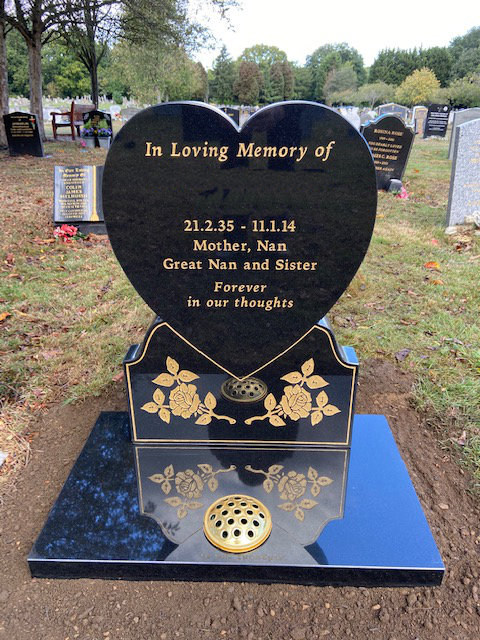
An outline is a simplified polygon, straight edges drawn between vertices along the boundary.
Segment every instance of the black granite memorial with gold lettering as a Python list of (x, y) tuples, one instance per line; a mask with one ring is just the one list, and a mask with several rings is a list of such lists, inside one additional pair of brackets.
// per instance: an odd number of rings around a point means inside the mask
[(102, 234), (106, 233), (103, 214), (101, 185), (103, 176), (103, 166), (75, 165), (71, 166), (54, 166), (54, 196), (53, 221), (55, 225), (67, 223), (76, 225), (82, 233), (92, 233)]
[(39, 157), (44, 157), (43, 144), (39, 132), (37, 121), (37, 117), (33, 114), (21, 112), (14, 112), (3, 116), (10, 156), (29, 155)]
[(373, 155), (377, 177), (378, 189), (383, 190), (388, 190), (393, 179), (397, 188), (401, 188), (401, 183), (413, 143), (415, 135), (413, 129), (406, 126), (401, 118), (395, 115), (382, 115), (366, 126), (362, 127), (361, 132), (369, 144)]
[(156, 315), (141, 344), (131, 346), (124, 360), (129, 412), (101, 415), (28, 559), (33, 575), (275, 581), (323, 584), (438, 584), (444, 567), (384, 417), (353, 415), (358, 364), (354, 349), (340, 346), (324, 316), (347, 287), (367, 253), (375, 219), (377, 188), (374, 163), (366, 141), (348, 121), (327, 107), (307, 102), (276, 103), (259, 111), (240, 128), (219, 110), (202, 103), (162, 104), (140, 112), (120, 130), (107, 156), (103, 184), (104, 213), (112, 247), (128, 278)]

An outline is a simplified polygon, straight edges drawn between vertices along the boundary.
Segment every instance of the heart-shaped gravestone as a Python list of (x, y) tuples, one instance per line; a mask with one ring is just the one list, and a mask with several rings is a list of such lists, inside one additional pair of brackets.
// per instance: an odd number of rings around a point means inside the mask
[(118, 133), (106, 159), (103, 182), (104, 215), (112, 247), (130, 281), (149, 306), (185, 339), (235, 376), (243, 377), (272, 360), (304, 335), (316, 322), (324, 316), (347, 287), (365, 256), (374, 227), (377, 193), (374, 164), (366, 141), (348, 121), (328, 107), (306, 102), (286, 102), (265, 107), (249, 118), (241, 129), (217, 109), (202, 103), (168, 103), (144, 110), (128, 121)]

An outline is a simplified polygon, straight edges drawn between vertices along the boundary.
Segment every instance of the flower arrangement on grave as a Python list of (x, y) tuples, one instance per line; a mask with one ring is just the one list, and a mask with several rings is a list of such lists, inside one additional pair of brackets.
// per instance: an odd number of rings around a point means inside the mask
[(75, 238), (80, 239), (84, 238), (86, 236), (80, 232), (76, 226), (67, 224), (63, 224), (59, 227), (56, 227), (53, 233), (55, 238), (65, 243), (72, 243)]
[(82, 137), (96, 137), (94, 136), (106, 138), (111, 136), (112, 132), (111, 128), (107, 127), (101, 127), (97, 128), (93, 127), (83, 127), (81, 133)]

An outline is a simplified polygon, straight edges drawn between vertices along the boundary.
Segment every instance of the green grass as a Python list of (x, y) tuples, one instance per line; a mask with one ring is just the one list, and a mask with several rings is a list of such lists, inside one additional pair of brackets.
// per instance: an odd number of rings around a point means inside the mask
[[(1, 323), (0, 357), (2, 361), (0, 421), (0, 448), (18, 456), (11, 433), (29, 434), (39, 413), (58, 403), (70, 402), (102, 393), (121, 370), (121, 362), (128, 346), (142, 338), (152, 315), (128, 282), (107, 244), (100, 242), (77, 242), (72, 246), (48, 242), (52, 237), (53, 168), (55, 164), (103, 164), (105, 150), (81, 151), (78, 143), (64, 142), (46, 144), (47, 159), (0, 157), (0, 221), (3, 233), (0, 239), (0, 311), (12, 314)], [(480, 488), (480, 339), (479, 239), (470, 228), (456, 236), (445, 236), (444, 231), (450, 172), (446, 141), (416, 139), (404, 179), (410, 198), (404, 201), (385, 193), (379, 193), (378, 219), (369, 252), (357, 276), (330, 315), (349, 319), (347, 328), (334, 326), (341, 343), (355, 346), (362, 362), (369, 358), (389, 360), (415, 375), (414, 403), (437, 430), (439, 439), (446, 445), (466, 431), (468, 441), (462, 448), (462, 463), (473, 473)], [(411, 350), (405, 359), (397, 362), (396, 354), (405, 348)], [(439, 270), (426, 269), (425, 263), (438, 262)]]

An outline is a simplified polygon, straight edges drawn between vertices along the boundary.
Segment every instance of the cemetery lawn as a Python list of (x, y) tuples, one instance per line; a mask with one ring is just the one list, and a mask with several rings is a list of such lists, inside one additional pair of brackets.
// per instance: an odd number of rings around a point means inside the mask
[[(44, 149), (52, 158), (11, 158), (0, 151), (0, 210), (2, 233), (0, 240), (0, 318), (2, 374), (0, 381), (0, 450), (9, 454), (0, 474), (0, 481), (9, 484), (28, 459), (30, 442), (36, 437), (36, 421), (59, 405), (72, 404), (82, 410), (81, 401), (119, 389), (123, 386), (121, 362), (129, 345), (141, 339), (153, 316), (126, 279), (105, 238), (97, 236), (67, 244), (52, 239), (53, 166), (60, 164), (103, 164), (106, 152), (100, 149), (83, 152), (77, 142), (49, 142)], [(329, 315), (340, 343), (355, 346), (361, 363), (388, 362), (400, 373), (407, 372), (414, 382), (410, 400), (445, 449), (449, 449), (472, 475), (470, 489), (480, 491), (480, 336), (479, 307), (480, 238), (471, 227), (452, 237), (444, 234), (450, 174), (446, 140), (415, 140), (404, 180), (410, 199), (404, 200), (379, 192), (378, 218), (370, 250), (356, 278)]]

